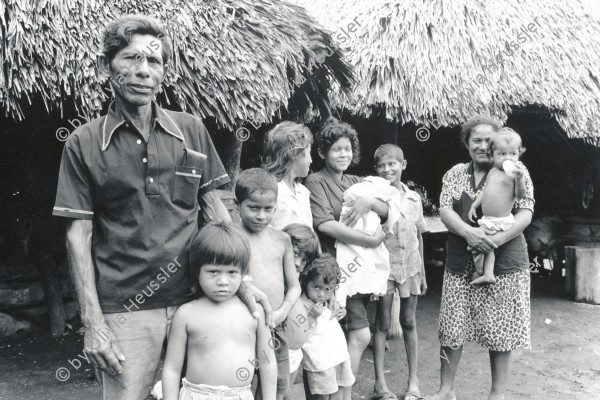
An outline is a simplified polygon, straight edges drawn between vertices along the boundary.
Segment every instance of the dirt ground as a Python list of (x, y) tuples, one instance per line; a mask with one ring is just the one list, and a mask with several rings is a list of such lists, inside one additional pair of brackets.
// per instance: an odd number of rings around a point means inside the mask
[[(571, 399), (591, 400), (600, 399), (600, 306), (571, 302), (564, 294), (564, 280), (534, 277), (532, 281), (532, 350), (521, 350), (513, 352), (507, 399), (542, 399), (546, 400)], [(0, 398), (12, 399), (79, 399), (94, 400), (102, 398), (101, 389), (94, 381), (92, 370), (85, 359), (80, 358), (80, 367), (77, 362), (68, 363), (82, 354), (82, 337), (71, 334), (61, 337), (14, 337), (0, 341)], [(430, 289), (419, 301), (417, 318), (419, 334), (420, 356), (419, 375), (423, 394), (432, 394), (438, 388), (440, 361), (438, 351), (437, 327), (441, 288), (442, 268), (427, 271)], [(488, 353), (477, 344), (466, 344), (457, 379), (457, 399), (485, 399), (491, 383)], [(391, 349), (386, 358), (386, 374), (390, 389), (402, 400), (406, 385), (407, 369), (403, 341), (390, 342)], [(372, 354), (369, 348), (365, 353), (353, 392), (353, 399), (365, 399), (371, 396), (373, 380)], [(294, 398), (302, 398), (301, 385), (295, 385), (293, 390)]]

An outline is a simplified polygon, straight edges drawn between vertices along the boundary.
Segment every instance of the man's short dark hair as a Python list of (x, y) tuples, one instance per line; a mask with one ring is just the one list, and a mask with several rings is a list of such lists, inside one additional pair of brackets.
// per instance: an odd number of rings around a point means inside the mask
[(493, 127), (495, 131), (501, 130), (501, 125), (498, 120), (488, 115), (476, 115), (465, 122), (462, 126), (460, 137), (461, 140), (466, 147), (468, 144), (472, 130), (479, 125), (489, 125)]
[(277, 197), (278, 190), (277, 181), (274, 175), (273, 175), (262, 168), (251, 168), (241, 172), (238, 178), (235, 189), (235, 194), (238, 204), (240, 204), (255, 192), (264, 193), (272, 191)]
[(170, 61), (172, 50), (171, 40), (166, 30), (162, 24), (158, 19), (147, 16), (135, 14), (136, 15), (125, 15), (109, 23), (106, 27), (103, 34), (103, 46), (102, 53), (110, 62), (120, 50), (126, 47), (130, 44), (133, 35), (135, 34), (156, 36), (162, 43), (162, 58), (165, 65)]

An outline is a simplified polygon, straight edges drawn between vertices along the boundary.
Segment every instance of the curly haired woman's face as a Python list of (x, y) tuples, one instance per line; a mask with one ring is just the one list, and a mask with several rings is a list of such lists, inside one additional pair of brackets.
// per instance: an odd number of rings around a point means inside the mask
[(350, 139), (343, 137), (335, 141), (325, 156), (321, 154), (320, 155), (324, 160), (327, 167), (336, 173), (343, 172), (349, 167), (353, 157), (352, 145)]

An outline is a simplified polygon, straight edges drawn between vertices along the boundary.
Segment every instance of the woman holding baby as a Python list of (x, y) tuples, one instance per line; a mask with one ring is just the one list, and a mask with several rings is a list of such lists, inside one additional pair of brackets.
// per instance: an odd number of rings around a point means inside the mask
[[(492, 165), (488, 147), (491, 139), (501, 127), (497, 121), (487, 116), (475, 116), (462, 126), (461, 139), (468, 151), (471, 159), (469, 163), (457, 164), (444, 175), (440, 203), (440, 217), (448, 229), (447, 254), (439, 321), (441, 380), (439, 392), (427, 399), (434, 400), (456, 400), (454, 384), (465, 341), (475, 341), (489, 350), (492, 379), (492, 385), (488, 399), (504, 399), (512, 349), (520, 348), (530, 348), (530, 279), (526, 244), (522, 232), (531, 223), (534, 202), (531, 178), (522, 163), (516, 162), (522, 171), (525, 194), (513, 204), (514, 224), (506, 230), (490, 235), (484, 229), (469, 222), (469, 211), (473, 202), (484, 187)], [(472, 285), (471, 280), (475, 271), (472, 252), (487, 253), (495, 250), (494, 273), (496, 280), (493, 285)]]

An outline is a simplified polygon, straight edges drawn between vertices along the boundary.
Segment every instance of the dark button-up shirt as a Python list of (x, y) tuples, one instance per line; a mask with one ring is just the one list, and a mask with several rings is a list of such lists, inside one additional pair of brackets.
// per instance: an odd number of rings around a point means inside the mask
[[(440, 209), (446, 208), (451, 209), (457, 213), (465, 223), (476, 226), (468, 220), (468, 212), (475, 199), (482, 191), (486, 181), (487, 173), (475, 187), (472, 161), (471, 163), (457, 164), (444, 174), (442, 190), (440, 197)], [(495, 250), (495, 261), (494, 274), (498, 275), (516, 272), (527, 268), (529, 263), (526, 244), (523, 234), (520, 234)], [(448, 232), (446, 267), (449, 272), (461, 275), (465, 273), (468, 258), (472, 255), (467, 249), (467, 241), (454, 233)], [(533, 212), (534, 202), (532, 181), (527, 170), (520, 161), (518, 164), (524, 169), (524, 180), (526, 188), (526, 194), (524, 198), (516, 200), (513, 209), (528, 209)]]
[(228, 177), (207, 131), (199, 118), (186, 113), (165, 110), (152, 103), (153, 124), (149, 135), (146, 139), (112, 102), (107, 114), (76, 129), (66, 143), (63, 152), (53, 215), (78, 219), (93, 220), (92, 257), (95, 270), (97, 291), (102, 311), (108, 313), (167, 307), (184, 303), (194, 297), (192, 279), (188, 271), (188, 245), (198, 228), (198, 196), (229, 182)]
[(343, 203), (343, 195), (344, 191), (354, 184), (361, 182), (364, 178), (353, 175), (343, 174), (341, 179), (324, 169), (311, 174), (306, 178), (305, 185), (310, 190), (310, 201), (314, 227), (320, 240), (323, 251), (330, 254), (335, 257), (336, 253), (335, 248), (335, 239), (332, 238), (318, 231), (318, 226), (323, 223), (332, 220), (339, 221)]

